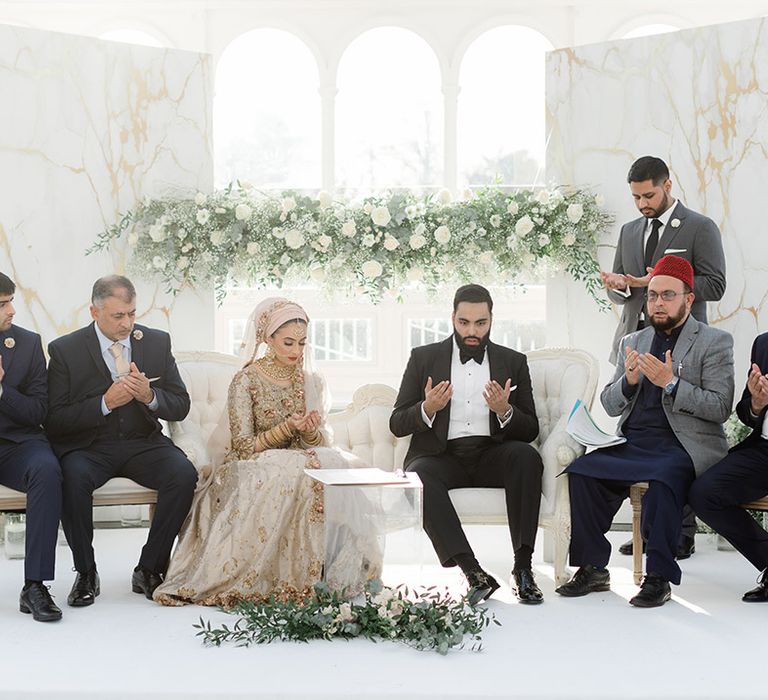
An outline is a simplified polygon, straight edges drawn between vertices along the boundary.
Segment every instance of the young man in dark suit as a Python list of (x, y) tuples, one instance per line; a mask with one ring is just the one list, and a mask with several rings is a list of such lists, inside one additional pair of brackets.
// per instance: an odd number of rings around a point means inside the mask
[(132, 590), (150, 599), (166, 570), (173, 542), (189, 510), (198, 474), (183, 452), (161, 433), (160, 419), (178, 422), (186, 417), (191, 403), (173, 357), (168, 333), (135, 324), (136, 293), (131, 281), (115, 274), (95, 281), (90, 310), (94, 323), (53, 341), (49, 346), (49, 409), (46, 425), (51, 442), (60, 460), (63, 474), (63, 525), (72, 552), (77, 575), (67, 603), (75, 607), (92, 605), (101, 590), (93, 552), (92, 492), (113, 477), (124, 476), (158, 492), (157, 506), (146, 543), (132, 577)]
[(0, 484), (26, 493), (25, 583), (20, 596), (20, 610), (39, 621), (55, 621), (61, 619), (62, 614), (43, 582), (54, 578), (56, 546), (62, 499), (60, 467), (41, 427), (47, 411), (47, 391), (46, 366), (40, 336), (13, 324), (15, 283), (4, 274), (0, 273)]
[(543, 465), (537, 450), (529, 444), (538, 436), (538, 427), (526, 355), (490, 342), (493, 302), (487, 289), (475, 284), (460, 287), (454, 297), (453, 335), (444, 341), (413, 349), (390, 420), (390, 429), (395, 436), (412, 436), (405, 462), (406, 470), (418, 473), (424, 488), (424, 525), (443, 566), (460, 566), (469, 583), (468, 600), (473, 604), (489, 597), (500, 584), (478, 564), (449, 496), (450, 489), (469, 487), (497, 487), (505, 489), (509, 527), (515, 556), (511, 585), (521, 603), (538, 604), (544, 599), (533, 577), (531, 562), (538, 523)]
[(723, 459), (695, 481), (689, 494), (689, 502), (698, 516), (726, 539), (761, 572), (758, 585), (742, 596), (743, 602), (768, 602), (768, 533), (741, 505), (768, 495), (768, 333), (763, 333), (756, 338), (753, 344), (747, 382), (741, 398), (736, 408), (739, 419), (753, 431)]

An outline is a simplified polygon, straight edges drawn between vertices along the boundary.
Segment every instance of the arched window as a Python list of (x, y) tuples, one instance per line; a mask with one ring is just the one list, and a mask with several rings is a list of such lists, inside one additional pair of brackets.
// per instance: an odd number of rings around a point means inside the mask
[(425, 41), (408, 30), (392, 27), (382, 27), (365, 32), (351, 43), (344, 53), (338, 68), (338, 92), (336, 104), (336, 185), (341, 188), (366, 189), (406, 186), (437, 186), (442, 181), (443, 117), (440, 70), (435, 54)]
[(257, 29), (240, 36), (227, 47), (217, 66), (213, 118), (215, 183), (218, 188), (236, 179), (248, 181), (260, 188), (318, 188), (320, 184), (320, 108), (318, 71), (314, 56), (302, 41), (288, 32), (272, 29)]
[(680, 28), (670, 24), (659, 23), (655, 24), (649, 24), (640, 26), (622, 35), (624, 39), (636, 38), (672, 32), (679, 31)]
[(542, 183), (544, 179), (545, 129), (545, 53), (553, 48), (550, 42), (536, 30), (520, 26), (503, 26), (485, 32), (470, 45), (462, 60), (459, 80), (458, 135), (459, 181), (462, 185), (483, 185), (494, 184), (522, 186)]
[(162, 48), (166, 45), (157, 37), (145, 31), (137, 29), (125, 28), (123, 29), (116, 29), (101, 33), (98, 38), (113, 41), (145, 46)]

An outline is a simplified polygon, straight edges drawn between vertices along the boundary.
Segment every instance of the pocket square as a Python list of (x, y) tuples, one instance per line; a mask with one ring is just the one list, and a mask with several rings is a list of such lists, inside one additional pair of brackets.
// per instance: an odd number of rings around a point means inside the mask
[(674, 254), (683, 253), (687, 252), (687, 249), (681, 249), (669, 248), (664, 251), (664, 255), (670, 254)]

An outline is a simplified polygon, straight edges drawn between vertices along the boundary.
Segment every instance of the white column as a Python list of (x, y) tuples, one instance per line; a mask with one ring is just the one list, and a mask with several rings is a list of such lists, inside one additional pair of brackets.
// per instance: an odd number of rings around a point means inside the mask
[(335, 75), (330, 76), (321, 76), (319, 91), (321, 102), (321, 188), (329, 192), (334, 191), (335, 184), (335, 101), (338, 90), (336, 86)]
[(444, 99), (444, 186), (452, 192), (456, 193), (458, 180), (457, 112), (458, 108), (458, 98), (460, 87), (457, 80), (443, 81), (442, 88)]

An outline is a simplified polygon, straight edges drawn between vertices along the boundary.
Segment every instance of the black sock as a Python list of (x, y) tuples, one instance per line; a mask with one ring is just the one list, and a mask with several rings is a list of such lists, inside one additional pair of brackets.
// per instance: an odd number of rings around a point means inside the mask
[(38, 583), (38, 584), (42, 583), (42, 581), (26, 579), (25, 578), (24, 587), (25, 590), (29, 588), (33, 583)]
[(514, 569), (515, 571), (523, 569), (531, 569), (532, 565), (532, 559), (533, 549), (528, 546), (522, 546), (514, 552)]
[(473, 554), (469, 553), (462, 553), (460, 554), (454, 555), (453, 559), (465, 574), (475, 571), (481, 571), (482, 569)]

